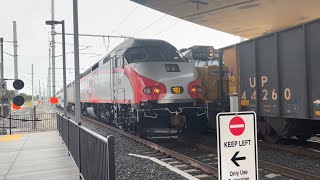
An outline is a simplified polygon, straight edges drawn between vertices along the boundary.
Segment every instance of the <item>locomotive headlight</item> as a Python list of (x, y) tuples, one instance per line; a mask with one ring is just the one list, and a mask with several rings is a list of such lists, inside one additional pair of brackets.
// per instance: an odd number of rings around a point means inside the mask
[(201, 93), (201, 87), (199, 86), (195, 86), (191, 88), (191, 92), (196, 93)]
[(155, 94), (159, 94), (160, 92), (160, 88), (156, 87), (155, 88), (154, 86), (153, 91)]
[(149, 87), (145, 87), (143, 90), (144, 94), (149, 95), (150, 95), (151, 91), (151, 88)]
[(197, 88), (196, 87), (192, 87), (191, 90), (191, 92), (195, 93), (197, 90)]

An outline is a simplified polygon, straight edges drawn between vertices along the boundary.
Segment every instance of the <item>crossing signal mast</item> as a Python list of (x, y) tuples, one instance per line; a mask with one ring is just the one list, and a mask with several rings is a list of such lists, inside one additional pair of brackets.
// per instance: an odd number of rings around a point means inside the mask
[[(23, 105), (25, 101), (23, 97), (18, 95), (14, 97), (13, 100), (13, 109), (20, 109), (22, 105)], [(15, 81), (14, 79), (13, 85), (14, 89), (18, 91), (19, 90), (23, 89), (24, 85), (24, 82), (22, 80), (18, 79), (16, 79)]]

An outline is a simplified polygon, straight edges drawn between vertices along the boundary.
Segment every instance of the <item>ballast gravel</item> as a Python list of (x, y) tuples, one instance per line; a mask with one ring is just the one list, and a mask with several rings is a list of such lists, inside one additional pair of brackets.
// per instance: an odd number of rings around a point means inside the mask
[[(145, 149), (145, 146), (134, 142), (120, 135), (100, 126), (89, 121), (82, 121), (82, 125), (104, 136), (113, 135), (115, 138), (115, 149), (116, 179), (119, 180), (127, 180), (125, 179), (132, 180), (187, 180), (184, 177), (170, 170), (165, 167), (154, 162), (150, 160), (141, 158), (140, 157), (130, 156), (129, 153), (142, 155), (141, 151), (137, 151), (137, 149)], [(138, 147), (141, 146), (141, 148)]]
[[(203, 162), (201, 159), (203, 158), (197, 158), (203, 156), (210, 154), (210, 156), (212, 155), (210, 162), (214, 162), (213, 166), (217, 168), (218, 168), (218, 162), (217, 154), (213, 154), (209, 152), (192, 147), (178, 142), (170, 141), (164, 141), (166, 142), (161, 142), (159, 143), (160, 145), (168, 148), (180, 153), (199, 160)], [(278, 173), (274, 173), (264, 169), (259, 168), (258, 172), (259, 176), (259, 180), (293, 180), (293, 178), (287, 177)], [(259, 156), (260, 158), (260, 153)]]
[(320, 176), (320, 160), (318, 159), (312, 159), (309, 157), (307, 157), (299, 155), (295, 155), (291, 153), (285, 153), (270, 149), (265, 149), (259, 148), (258, 152), (259, 158), (260, 160), (264, 160), (276, 164), (295, 169), (305, 172)]
[[(126, 138), (120, 135), (101, 126), (87, 120), (83, 119), (82, 125), (104, 136), (113, 135), (115, 138), (115, 150), (116, 172), (116, 179), (123, 180), (129, 179), (132, 180), (172, 180), (170, 179), (179, 180), (185, 180), (186, 178), (170, 170), (165, 167), (154, 162), (150, 160), (128, 155), (129, 153), (143, 155), (142, 150), (148, 151), (148, 148), (140, 144)], [(311, 173), (320, 176), (320, 160), (310, 158), (292, 154), (290, 153), (285, 153), (270, 149), (265, 149), (259, 148), (258, 153), (259, 159), (263, 160), (288, 167), (294, 168), (302, 171)], [(259, 168), (259, 179), (264, 180), (289, 180), (294, 179), (275, 173), (265, 170)], [(200, 152), (190, 152), (191, 147), (184, 149), (179, 147), (175, 150), (179, 149), (180, 153), (188, 155)], [(316, 140), (320, 140), (317, 136)]]

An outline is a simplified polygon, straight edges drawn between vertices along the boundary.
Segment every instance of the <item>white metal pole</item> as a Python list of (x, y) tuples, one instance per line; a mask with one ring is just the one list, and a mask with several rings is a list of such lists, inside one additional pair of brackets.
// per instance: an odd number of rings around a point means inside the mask
[(33, 63), (32, 66), (32, 73), (31, 71), (32, 79), (32, 107), (34, 107), (34, 76), (33, 67)]
[(50, 58), (51, 54), (51, 50), (49, 47), (49, 60), (48, 75), (48, 96), (47, 94), (48, 98), (48, 100), (51, 96), (51, 56)]
[[(17, 46), (18, 48), (17, 41), (17, 36), (16, 21), (13, 21), (13, 43), (14, 51), (13, 55), (14, 59), (14, 79), (18, 79), (18, 61)], [(15, 90), (15, 96), (19, 95), (18, 94), (18, 90)]]
[(67, 95), (66, 78), (66, 56), (65, 39), (65, 24), (64, 20), (61, 21), (62, 29), (62, 47), (63, 63), (63, 87), (64, 99), (63, 97), (64, 101), (64, 117), (67, 117)]
[(43, 102), (45, 98), (45, 86), (43, 81), (43, 84), (42, 89), (43, 87), (42, 92), (42, 98), (41, 98)]
[[(1, 82), (3, 82), (4, 76), (4, 67), (3, 62), (4, 64), (3, 53), (3, 38), (0, 38), (0, 52), (1, 50), (0, 55), (1, 60), (0, 63), (1, 63), (0, 68), (0, 72), (1, 70), (0, 76)], [(3, 102), (2, 100), (3, 96), (1, 96), (1, 116), (3, 115), (4, 109), (3, 111), (4, 107)], [(5, 131), (4, 124), (5, 126), (4, 122), (4, 118), (1, 117), (2, 121), (2, 128), (3, 126), (2, 132), (4, 133)]]
[(41, 90), (40, 79), (39, 81), (39, 85), (38, 89), (39, 87), (38, 98), (38, 102), (41, 98)]
[(3, 81), (4, 77), (4, 66), (3, 51), (3, 38), (0, 38), (0, 44), (1, 56), (0, 54), (1, 58), (0, 56), (1, 59), (0, 64), (1, 62), (0, 69), (1, 67), (0, 72), (1, 70), (0, 77), (1, 81)]
[[(51, 55), (52, 59), (51, 59), (52, 61), (52, 96), (55, 96), (56, 93), (55, 88), (55, 27), (53, 24), (51, 27), (52, 43), (51, 41), (52, 53), (52, 57)], [(54, 22), (54, 0), (51, 0), (51, 14), (52, 18), (51, 18)]]
[(81, 111), (80, 96), (80, 83), (79, 56), (79, 39), (78, 20), (78, 2), (77, 0), (73, 0), (73, 14), (74, 32), (74, 55), (75, 73), (75, 121), (80, 122), (81, 122), (80, 115)]
[(229, 96), (230, 102), (230, 112), (239, 112), (239, 107), (238, 98), (238, 94), (232, 94)]

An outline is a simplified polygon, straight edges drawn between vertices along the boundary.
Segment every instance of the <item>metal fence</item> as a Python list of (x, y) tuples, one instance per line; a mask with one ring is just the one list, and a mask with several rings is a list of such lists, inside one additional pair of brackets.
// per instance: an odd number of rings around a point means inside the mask
[(76, 163), (79, 169), (81, 177), (86, 180), (115, 180), (115, 168), (114, 145), (114, 137), (112, 136), (104, 137), (76, 123), (68, 118), (63, 117), (62, 115), (58, 114), (57, 116), (58, 130), (69, 151)]
[(7, 117), (2, 119), (1, 125), (1, 129), (2, 128), (6, 129), (13, 133), (18, 132), (24, 132), (39, 131), (56, 130), (57, 128), (57, 122), (56, 113), (46, 113), (42, 114), (31, 114), (15, 115), (11, 115)]

